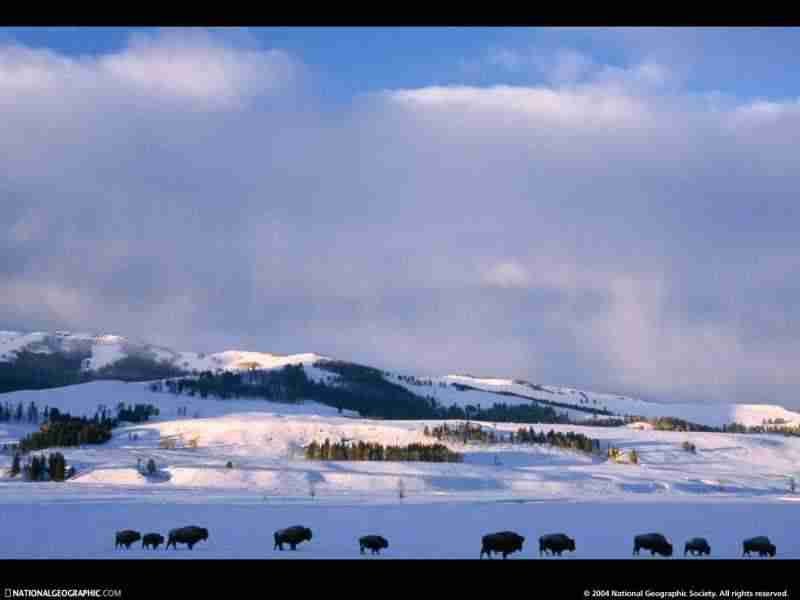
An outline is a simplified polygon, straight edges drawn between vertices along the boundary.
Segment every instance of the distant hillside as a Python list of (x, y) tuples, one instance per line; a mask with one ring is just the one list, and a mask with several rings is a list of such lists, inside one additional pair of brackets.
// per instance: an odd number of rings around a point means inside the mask
[(456, 375), (425, 377), (387, 371), (312, 353), (285, 355), (262, 352), (231, 350), (215, 353), (181, 352), (116, 335), (61, 332), (56, 333), (0, 331), (0, 393), (18, 390), (44, 389), (100, 380), (139, 382), (183, 377), (185, 392), (228, 397), (255, 397), (285, 401), (287, 397), (313, 399), (330, 406), (374, 417), (393, 419), (462, 418), (478, 420), (553, 423), (566, 422), (616, 423), (637, 418), (647, 421), (670, 416), (685, 427), (720, 427), (734, 422), (753, 427), (768, 423), (799, 427), (800, 414), (775, 405), (692, 403), (672, 404), (649, 402), (629, 397), (510, 379)]

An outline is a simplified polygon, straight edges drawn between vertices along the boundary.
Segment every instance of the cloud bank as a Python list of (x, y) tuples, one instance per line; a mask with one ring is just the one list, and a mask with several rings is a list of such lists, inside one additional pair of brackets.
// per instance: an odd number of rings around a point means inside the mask
[[(793, 367), (800, 355), (798, 215), (800, 107), (796, 99), (747, 100), (685, 91), (667, 65), (647, 60), (619, 69), (577, 53), (554, 56), (538, 66), (549, 74), (540, 86), (426, 87), (364, 95), (345, 108), (332, 108), (306, 90), (307, 70), (298, 58), (278, 49), (241, 47), (209, 34), (174, 32), (133, 39), (120, 53), (77, 58), (19, 45), (0, 45), (0, 325), (6, 328), (64, 328), (104, 330), (198, 351), (237, 347), (283, 352), (312, 351), (398, 368), (434, 373), (464, 371), (638, 394), (652, 399), (781, 402), (792, 407), (800, 379)], [(522, 58), (496, 54), (506, 68), (521, 68)]]

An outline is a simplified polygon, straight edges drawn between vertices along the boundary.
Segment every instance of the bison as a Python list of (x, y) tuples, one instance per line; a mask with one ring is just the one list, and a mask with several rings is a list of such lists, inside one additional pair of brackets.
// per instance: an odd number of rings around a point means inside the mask
[(689, 551), (693, 555), (710, 555), (710, 546), (705, 538), (693, 538), (685, 543), (684, 557)]
[(155, 550), (158, 546), (164, 542), (164, 537), (157, 533), (148, 533), (142, 537), (142, 547), (146, 549), (149, 545)]
[(501, 553), (505, 560), (509, 554), (520, 550), (521, 552), (525, 538), (513, 532), (506, 531), (484, 535), (482, 539), (482, 546), (480, 556), (481, 559), (485, 553), (490, 559), (493, 552)]
[(672, 556), (673, 552), (672, 544), (661, 534), (657, 533), (649, 533), (635, 536), (633, 555), (639, 555), (641, 549), (650, 550), (652, 555), (659, 554), (663, 556)]
[(186, 527), (170, 530), (167, 544), (165, 550), (171, 546), (177, 550), (177, 543), (187, 544), (191, 551), (194, 545), (200, 541), (208, 539), (209, 533), (207, 529), (195, 526), (188, 526)]
[(132, 544), (142, 538), (139, 532), (131, 530), (125, 530), (116, 532), (115, 543), (115, 548), (119, 548), (121, 546), (125, 546), (128, 550)]
[(539, 538), (540, 554), (541, 555), (549, 550), (551, 554), (561, 556), (564, 550), (574, 552), (576, 547), (574, 539), (570, 538), (566, 535), (562, 533), (544, 535)]
[(765, 536), (760, 536), (744, 540), (743, 545), (743, 556), (750, 555), (750, 552), (758, 552), (759, 556), (763, 557), (769, 555), (770, 557), (774, 557), (776, 553), (776, 546), (770, 542), (769, 538)]
[(298, 525), (274, 532), (274, 538), (275, 544), (273, 549), (279, 549), (283, 552), (283, 544), (289, 544), (292, 551), (296, 550), (296, 546), (303, 541), (311, 541), (312, 537), (312, 531), (308, 528)]
[(379, 554), (381, 549), (385, 549), (388, 548), (388, 542), (384, 537), (377, 535), (367, 535), (359, 538), (360, 550), (361, 554), (364, 554), (365, 548), (371, 550), (372, 554)]

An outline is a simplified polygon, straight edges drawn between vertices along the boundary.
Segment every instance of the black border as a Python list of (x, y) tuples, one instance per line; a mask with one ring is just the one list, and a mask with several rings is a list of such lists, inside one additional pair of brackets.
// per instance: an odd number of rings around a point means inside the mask
[(27, 27), (35, 26), (194, 27), (292, 26), (438, 26), (453, 27), (486, 26), (494, 27), (543, 26), (587, 27), (606, 26), (642, 26), (739, 27), (800, 26), (800, 7), (795, 3), (784, 3), (773, 7), (743, 3), (727, 3), (722, 10), (711, 4), (682, 7), (678, 5), (630, 3), (588, 3), (581, 5), (562, 3), (507, 3), (491, 5), (490, 11), (484, 4), (462, 2), (457, 5), (416, 5), (404, 3), (354, 3), (347, 5), (328, 3), (316, 3), (312, 6), (298, 3), (253, 3), (221, 6), (210, 3), (197, 3), (190, 5), (163, 3), (155, 7), (139, 4), (86, 3), (82, 4), (59, 3), (45, 8), (34, 3), (5, 3), (0, 18), (0, 27), (12, 26)]
[[(433, 591), (474, 592), (485, 585), (494, 597), (525, 596), (564, 599), (589, 597), (598, 600), (614, 597), (603, 593), (613, 590), (668, 592), (678, 590), (698, 590), (788, 591), (788, 598), (800, 598), (800, 585), (795, 581), (799, 561), (774, 558), (720, 559), (643, 558), (624, 560), (601, 560), (516, 558), (483, 560), (424, 560), (355, 558), (351, 560), (269, 560), (269, 549), (265, 549), (265, 560), (213, 560), (195, 559), (171, 560), (11, 560), (3, 562), (0, 587), (59, 588), (73, 589), (82, 587), (120, 589), (122, 600), (137, 598), (187, 597), (195, 593), (233, 598), (257, 595), (307, 597), (318, 594), (375, 598), (409, 594), (427, 596)], [(599, 590), (600, 594), (592, 596), (591, 590)]]

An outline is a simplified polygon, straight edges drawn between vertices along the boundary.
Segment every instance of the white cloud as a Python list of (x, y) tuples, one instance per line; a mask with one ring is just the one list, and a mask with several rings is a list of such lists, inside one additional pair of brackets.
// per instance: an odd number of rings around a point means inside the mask
[(290, 82), (294, 65), (289, 55), (281, 51), (242, 50), (225, 47), (205, 39), (185, 39), (179, 36), (167, 36), (160, 38), (136, 38), (126, 50), (119, 54), (101, 58), (97, 65), (100, 71), (121, 84), (146, 93), (160, 96), (182, 98), (229, 106), (254, 95), (276, 89)]
[(299, 65), (285, 51), (238, 49), (219, 44), (213, 37), (177, 31), (132, 38), (129, 45), (118, 53), (98, 56), (68, 57), (50, 51), (12, 45), (0, 46), (0, 101), (20, 102), (20, 94), (76, 95), (89, 102), (105, 99), (127, 99), (132, 95), (156, 101), (174, 100), (207, 108), (230, 108), (239, 106), (254, 96), (283, 88), (291, 84)]
[(569, 126), (637, 122), (647, 117), (649, 111), (648, 106), (636, 97), (603, 89), (587, 88), (580, 90), (558, 90), (544, 87), (498, 86), (488, 87), (452, 86), (437, 86), (408, 90), (396, 90), (388, 93), (388, 98), (399, 105), (446, 111), (465, 111), (488, 115), (493, 114), (497, 117), (509, 114), (523, 115), (531, 119), (561, 124)]

